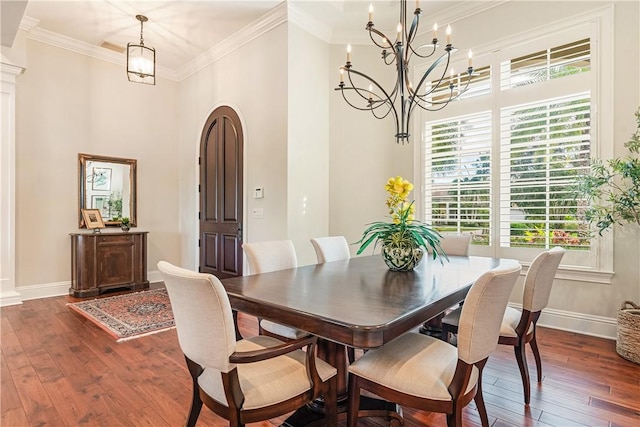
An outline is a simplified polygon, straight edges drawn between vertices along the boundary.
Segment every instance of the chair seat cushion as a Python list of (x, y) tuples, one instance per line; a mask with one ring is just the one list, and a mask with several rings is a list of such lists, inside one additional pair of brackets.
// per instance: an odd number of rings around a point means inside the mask
[[(516, 328), (518, 325), (522, 316), (522, 312), (519, 310), (511, 307), (507, 307), (505, 312), (501, 326), (500, 332), (500, 336), (507, 337), (517, 337)], [(530, 323), (528, 333), (530, 333), (533, 331), (534, 327), (533, 323)]]
[[(238, 374), (241, 388), (245, 396), (243, 409), (248, 410), (259, 408), (279, 403), (309, 390), (311, 386), (307, 378), (305, 363), (306, 354), (301, 349), (283, 356), (258, 362), (237, 365)], [(220, 371), (207, 367), (197, 380), (202, 390), (214, 399), (228, 407)], [(282, 344), (282, 341), (266, 336), (257, 336), (238, 341), (236, 345), (236, 352), (244, 352), (262, 349)], [(322, 360), (316, 358), (317, 371), (324, 382), (336, 374), (336, 369)]]
[[(417, 333), (407, 333), (379, 348), (367, 352), (349, 367), (349, 372), (394, 390), (410, 395), (435, 400), (452, 401), (448, 388), (453, 378), (458, 360), (457, 348), (443, 341)], [(471, 391), (478, 381), (478, 369), (474, 366), (466, 392)]]
[[(507, 307), (504, 315), (500, 330), (500, 336), (507, 337), (517, 337), (517, 334), (515, 330), (519, 323), (523, 312), (519, 310), (511, 307)], [(461, 310), (461, 308), (457, 308), (445, 316), (442, 320), (443, 324), (451, 325), (457, 328), (459, 325), (459, 321)], [(534, 324), (530, 324), (529, 333), (533, 331)]]
[(261, 319), (260, 326), (265, 330), (273, 334), (286, 338), (294, 340), (309, 335), (309, 333), (304, 331), (287, 326), (276, 323), (265, 319)]

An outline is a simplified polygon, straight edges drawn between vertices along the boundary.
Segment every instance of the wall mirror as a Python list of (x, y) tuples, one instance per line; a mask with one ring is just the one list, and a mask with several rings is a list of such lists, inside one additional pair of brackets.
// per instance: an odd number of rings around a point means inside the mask
[(137, 161), (133, 159), (99, 156), (79, 153), (79, 228), (86, 228), (82, 214), (82, 209), (99, 209), (106, 226), (120, 226), (122, 217), (129, 217), (131, 227), (136, 227), (136, 167)]

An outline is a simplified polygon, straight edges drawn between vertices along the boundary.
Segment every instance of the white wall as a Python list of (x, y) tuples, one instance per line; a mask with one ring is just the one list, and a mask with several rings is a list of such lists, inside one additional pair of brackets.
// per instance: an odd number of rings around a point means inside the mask
[(156, 87), (127, 82), (124, 64), (119, 66), (36, 41), (27, 40), (27, 70), (17, 79), (16, 98), (16, 291), (22, 292), (31, 287), (47, 287), (68, 288), (70, 277), (70, 234), (78, 230), (78, 153), (84, 153), (138, 159), (138, 229), (150, 232), (148, 242), (148, 269), (153, 271), (158, 260), (166, 258), (178, 259), (180, 251), (176, 224), (178, 220), (178, 169), (176, 165), (178, 133), (177, 84), (160, 78)]
[(315, 252), (310, 242), (310, 238), (329, 235), (329, 97), (331, 93), (328, 64), (329, 58), (329, 46), (293, 24), (289, 24), (288, 49), (289, 76), (288, 83), (288, 151), (287, 155), (288, 171), (288, 238), (292, 240), (296, 249), (299, 265), (313, 264), (317, 262)]
[[(385, 203), (387, 196), (384, 187), (389, 177), (400, 175), (412, 181), (413, 175), (413, 154), (415, 139), (404, 145), (395, 143), (395, 130), (392, 119), (388, 117), (382, 120), (375, 119), (369, 111), (358, 111), (347, 105), (340, 92), (331, 89), (330, 101), (330, 234), (344, 235), (349, 243), (354, 243), (359, 240), (367, 224), (374, 221), (384, 220), (389, 216)], [(380, 49), (365, 45), (354, 45), (352, 55), (353, 67), (369, 74), (375, 79), (386, 81), (395, 71), (394, 66), (385, 66), (380, 58)], [(346, 62), (346, 51), (344, 45), (331, 45), (330, 70), (331, 88), (338, 87), (339, 79), (337, 70)], [(351, 245), (352, 256), (357, 250), (359, 245)], [(373, 246), (369, 247), (364, 254), (371, 254)]]
[[(197, 251), (198, 227), (198, 198), (197, 194), (198, 176), (197, 162), (201, 132), (207, 118), (218, 105), (229, 105), (235, 109), (243, 124), (245, 152), (244, 165), (244, 188), (264, 187), (264, 199), (255, 199), (244, 193), (245, 211), (244, 241), (255, 241), (287, 238), (287, 184), (287, 100), (287, 24), (282, 24), (250, 42), (181, 82), (179, 102), (180, 129), (179, 162), (180, 173), (179, 192), (181, 248), (181, 264), (188, 268), (197, 268), (199, 260)], [(265, 217), (260, 219), (247, 215), (254, 207), (263, 208)]]

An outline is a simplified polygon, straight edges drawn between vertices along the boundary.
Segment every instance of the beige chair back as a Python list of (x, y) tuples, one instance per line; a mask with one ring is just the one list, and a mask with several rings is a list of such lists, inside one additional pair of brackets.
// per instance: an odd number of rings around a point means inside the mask
[(462, 234), (458, 235), (452, 234), (443, 234), (441, 239), (440, 244), (446, 255), (451, 256), (469, 256), (469, 251), (471, 239), (472, 236), (469, 234)]
[(350, 255), (349, 246), (347, 241), (344, 236), (331, 236), (327, 237), (320, 237), (310, 239), (316, 253), (318, 263), (322, 263), (341, 260), (349, 259)]
[(228, 372), (235, 366), (228, 362), (230, 355), (235, 351), (236, 339), (232, 311), (226, 291), (218, 279), (213, 275), (195, 272), (175, 266), (165, 261), (160, 261), (157, 265), (166, 287), (170, 299), (175, 321), (180, 346), (185, 356), (201, 366), (213, 368), (222, 372)]
[(256, 274), (288, 269), (297, 267), (297, 258), (294, 246), (291, 240), (281, 240), (277, 241), (267, 241), (250, 243), (246, 243), (242, 246), (247, 256), (247, 260), (251, 274)]
[(555, 247), (550, 250), (545, 251), (539, 254), (533, 261), (528, 269), (525, 281), (523, 299), (523, 308), (533, 313), (540, 311), (548, 305), (549, 298), (553, 282), (560, 263), (566, 251), (560, 247)]
[(500, 328), (509, 298), (521, 269), (519, 262), (505, 266), (500, 267), (485, 273), (474, 283), (465, 299), (460, 318), (458, 333), (458, 358), (469, 364), (473, 364), (488, 357), (497, 347)]

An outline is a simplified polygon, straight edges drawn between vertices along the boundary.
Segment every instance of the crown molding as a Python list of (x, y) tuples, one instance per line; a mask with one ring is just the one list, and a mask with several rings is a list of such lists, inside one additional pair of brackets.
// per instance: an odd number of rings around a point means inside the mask
[[(271, 30), (284, 23), (291, 22), (323, 41), (332, 44), (340, 44), (349, 41), (353, 44), (366, 44), (369, 39), (365, 31), (351, 32), (337, 32), (307, 13), (303, 11), (292, 2), (283, 2), (255, 21), (249, 24), (176, 70), (157, 66), (157, 76), (176, 82), (180, 82), (185, 79)], [(126, 55), (111, 51), (102, 47), (93, 45), (37, 27), (40, 21), (25, 15), (20, 23), (20, 29), (25, 30), (27, 38), (45, 43), (118, 65), (124, 66), (126, 59)], [(467, 0), (462, 5), (452, 6), (441, 13), (430, 18), (436, 21), (450, 23), (458, 21), (480, 13), (512, 0), (479, 1)], [(342, 2), (335, 0), (331, 0), (335, 7), (340, 8)]]
[(293, 3), (288, 3), (288, 20), (312, 35), (327, 43), (331, 42), (333, 35), (332, 29), (327, 25), (321, 22), (302, 10)]
[[(26, 38), (45, 43), (91, 57), (121, 66), (126, 67), (126, 55), (111, 51), (101, 47), (92, 45), (69, 37), (40, 28), (36, 26), (27, 32)], [(178, 76), (176, 72), (165, 67), (156, 66), (157, 76), (170, 80), (178, 82)], [(33, 21), (38, 21), (28, 18)]]
[(242, 28), (237, 32), (217, 44), (179, 69), (177, 73), (180, 82), (183, 80), (243, 46), (280, 25), (287, 22), (287, 15), (288, 11), (286, 2), (283, 2), (255, 21)]
[[(428, 15), (429, 23), (438, 22), (443, 29), (447, 24), (451, 24), (484, 12), (503, 4), (513, 0), (493, 0), (487, 1), (467, 0), (460, 4), (451, 6), (436, 14)], [(369, 33), (360, 28), (355, 28), (350, 31), (334, 31), (330, 44), (345, 44), (349, 43), (353, 44), (371, 44)], [(418, 35), (430, 34), (431, 30), (431, 26), (426, 27), (422, 27)], [(422, 19), (426, 19), (423, 12)], [(392, 1), (390, 4), (397, 3)]]
[(484, 1), (466, 0), (462, 5), (452, 6), (433, 16), (431, 20), (441, 23), (443, 28), (447, 24), (451, 24), (484, 12), (503, 4), (510, 2), (512, 0), (500, 0)]

